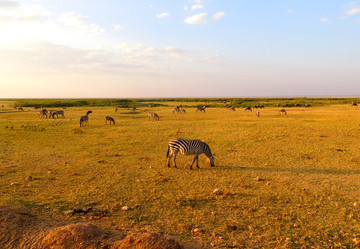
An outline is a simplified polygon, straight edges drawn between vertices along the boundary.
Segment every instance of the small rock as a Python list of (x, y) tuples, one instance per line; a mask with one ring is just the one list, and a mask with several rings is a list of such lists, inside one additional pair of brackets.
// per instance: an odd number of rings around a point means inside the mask
[(13, 182), (9, 185), (13, 186), (16, 185), (16, 184), (17, 183)]
[(124, 206), (121, 208), (123, 211), (127, 211), (130, 210), (130, 207), (126, 206)]
[(29, 181), (32, 181), (33, 179), (33, 177), (31, 176), (27, 176), (27, 178), (25, 178)]
[(68, 210), (63, 212), (65, 213), (63, 214), (68, 215), (72, 215), (74, 212), (74, 210)]
[(213, 190), (213, 194), (219, 195), (223, 194), (223, 192), (221, 188), (217, 188)]
[(354, 238), (353, 241), (355, 245), (360, 245), (360, 240), (358, 238)]
[(200, 229), (198, 228), (193, 229), (191, 232), (193, 233), (191, 234), (197, 235), (202, 233)]
[(51, 170), (47, 170), (49, 171), (46, 173), (51, 174), (53, 173)]
[(354, 202), (353, 205), (355, 207), (359, 205), (359, 202)]

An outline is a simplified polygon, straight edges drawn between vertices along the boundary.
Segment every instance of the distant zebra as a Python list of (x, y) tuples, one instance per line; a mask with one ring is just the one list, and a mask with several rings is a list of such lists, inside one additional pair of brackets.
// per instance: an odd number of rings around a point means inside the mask
[(172, 110), (173, 114), (177, 113), (180, 114), (181, 114), (181, 111), (179, 107), (174, 108)]
[(19, 107), (18, 110), (24, 111), (22, 107)]
[(87, 111), (86, 115), (88, 115), (94, 113), (90, 110), (88, 111)]
[(116, 113), (118, 110), (118, 108), (116, 108), (115, 111)]
[(159, 117), (156, 113), (152, 112), (150, 112), (147, 114), (147, 118), (153, 118), (159, 121)]
[(115, 126), (115, 122), (113, 118), (109, 116), (107, 116), (106, 115), (105, 120), (106, 125), (109, 120), (109, 122), (110, 126), (112, 122)]
[(81, 117), (80, 120), (80, 127), (82, 127), (82, 125), (88, 125), (88, 115), (85, 115)]
[(252, 113), (252, 111), (251, 107), (247, 107), (246, 106), (245, 111), (251, 111)]
[(63, 118), (65, 118), (64, 113), (64, 111), (62, 110), (58, 111), (55, 111), (53, 112), (51, 118), (52, 116), (53, 120), (56, 114), (57, 119), (59, 115), (62, 115)]
[(356, 102), (352, 102), (352, 105), (350, 106), (354, 106), (358, 107), (358, 104)]
[(260, 116), (260, 110), (259, 112), (258, 110), (256, 114), (259, 119)]
[(210, 148), (207, 144), (199, 140), (194, 140), (179, 138), (174, 138), (169, 141), (167, 155), (167, 164), (169, 168), (170, 166), (170, 161), (172, 157), (175, 168), (177, 168), (176, 163), (176, 157), (179, 151), (183, 154), (186, 155), (194, 155), (194, 157), (190, 166), (190, 170), (192, 167), (195, 161), (196, 161), (196, 167), (199, 168), (198, 161), (199, 155), (203, 153), (208, 157), (209, 164), (213, 167), (214, 165), (214, 158)]
[(287, 113), (285, 109), (282, 109), (278, 112), (283, 113), (286, 115), (287, 115)]
[(182, 108), (180, 109), (181, 113), (182, 113), (186, 114), (186, 110)]
[(42, 110), (38, 112), (38, 113), (41, 118), (44, 117), (47, 119), (48, 115), (47, 117), (47, 111), (46, 110)]
[(229, 109), (227, 110), (235, 111), (235, 108), (233, 107), (229, 107)]
[(201, 106), (203, 107), (199, 106), (201, 107), (197, 107), (196, 112), (201, 111), (199, 112), (204, 112), (205, 113), (206, 106)]

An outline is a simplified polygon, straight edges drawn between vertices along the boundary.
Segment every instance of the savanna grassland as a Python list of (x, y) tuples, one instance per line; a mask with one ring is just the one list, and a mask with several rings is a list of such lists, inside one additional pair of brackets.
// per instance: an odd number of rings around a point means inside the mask
[[(232, 112), (219, 104), (206, 108), (206, 113), (195, 113), (195, 107), (209, 102), (159, 102), (158, 106), (150, 109), (147, 102), (135, 110), (121, 108), (116, 112), (113, 106), (88, 106), (52, 107), (46, 109), (65, 110), (65, 118), (51, 119), (40, 118), (33, 107), (24, 107), (24, 112), (12, 108), (13, 101), (0, 101), (0, 128), (0, 205), (21, 206), (62, 220), (87, 220), (103, 228), (118, 229), (123, 227), (136, 230), (144, 229), (172, 235), (183, 240), (205, 246), (232, 248), (353, 248), (360, 242), (360, 109), (349, 104), (327, 104), (318, 106), (286, 108), (287, 115), (279, 113), (280, 107), (270, 106), (260, 110), (259, 119), (254, 112), (246, 112), (241, 107)], [(177, 159), (178, 169), (166, 166), (167, 142), (174, 137), (197, 138), (207, 143), (215, 154), (215, 168), (207, 165), (206, 157), (202, 154), (199, 161), (200, 169), (188, 169), (193, 157), (180, 155)], [(88, 126), (79, 128), (79, 118), (91, 109)], [(187, 114), (172, 114), (172, 107), (181, 104), (186, 107)], [(160, 115), (160, 121), (146, 119), (147, 111), (153, 111)], [(104, 116), (112, 116), (116, 122), (115, 126), (105, 125)], [(69, 215), (66, 210), (80, 210)], [(215, 188), (220, 188), (221, 192), (213, 194)], [(131, 208), (126, 211), (122, 210), (123, 205)]]

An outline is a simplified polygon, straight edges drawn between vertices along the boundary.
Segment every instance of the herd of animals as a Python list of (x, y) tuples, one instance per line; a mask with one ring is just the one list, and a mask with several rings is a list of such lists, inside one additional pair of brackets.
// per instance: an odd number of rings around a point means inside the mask
[[(200, 140), (196, 139), (173, 138), (169, 141), (168, 145), (167, 158), (167, 166), (170, 167), (170, 162), (172, 158), (174, 166), (177, 169), (176, 160), (177, 155), (180, 151), (184, 155), (194, 155), (190, 168), (191, 170), (194, 163), (196, 162), (196, 167), (199, 168), (198, 161), (199, 155), (204, 154), (208, 159), (209, 164), (213, 167), (215, 166), (214, 161), (214, 155), (211, 151), (210, 147), (205, 143)], [(59, 115), (65, 119), (65, 114), (63, 110), (55, 111), (50, 110), (50, 112), (43, 107), (36, 107), (33, 109), (42, 109), (38, 113), (40, 117), (51, 118), (59, 118)], [(80, 127), (87, 125), (89, 120), (89, 115), (93, 113), (90, 109), (85, 115), (80, 117)], [(182, 105), (180, 105), (172, 109), (172, 113), (182, 114), (186, 114), (186, 110), (184, 109)], [(154, 112), (147, 112), (147, 119), (152, 118), (158, 121), (160, 120), (159, 115)], [(245, 107), (245, 111), (250, 111), (251, 113), (253, 109), (262, 109), (265, 107), (262, 105), (256, 105), (252, 107)], [(105, 116), (105, 123), (111, 125), (111, 124), (115, 125), (115, 120), (109, 116)], [(206, 109), (206, 106), (198, 106), (195, 112), (201, 112), (205, 113)], [(235, 111), (235, 108), (227, 103), (226, 108), (231, 111)], [(280, 109), (279, 112), (287, 115), (287, 111), (284, 109)], [(13, 107), (19, 110), (24, 111), (22, 107)], [(260, 117), (260, 113), (261, 112), (257, 111), (255, 116)], [(351, 106), (359, 106), (354, 101)], [(124, 108), (129, 109), (129, 106), (121, 106)], [(281, 107), (290, 107), (286, 104)], [(294, 106), (299, 108), (299, 103)], [(312, 106), (307, 104), (305, 107), (310, 107)], [(137, 110), (134, 106), (133, 111)], [(118, 108), (114, 111), (117, 112)], [(150, 104), (148, 107), (151, 108)]]

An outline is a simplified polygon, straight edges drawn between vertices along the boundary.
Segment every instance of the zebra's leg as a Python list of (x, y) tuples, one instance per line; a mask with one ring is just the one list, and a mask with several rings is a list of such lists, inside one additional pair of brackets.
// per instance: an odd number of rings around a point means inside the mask
[[(191, 164), (190, 166), (190, 170), (191, 170), (193, 165), (196, 160), (198, 160), (198, 154), (195, 154)], [(197, 166), (198, 168), (198, 165)]]
[(198, 164), (199, 159), (199, 155), (197, 153), (196, 162), (196, 167), (199, 169), (200, 168)]
[(176, 158), (178, 151), (176, 151), (173, 153), (173, 157), (174, 167), (177, 168), (176, 162)]
[(172, 157), (172, 152), (170, 152), (167, 159), (167, 164), (169, 168), (170, 166), (170, 161)]

